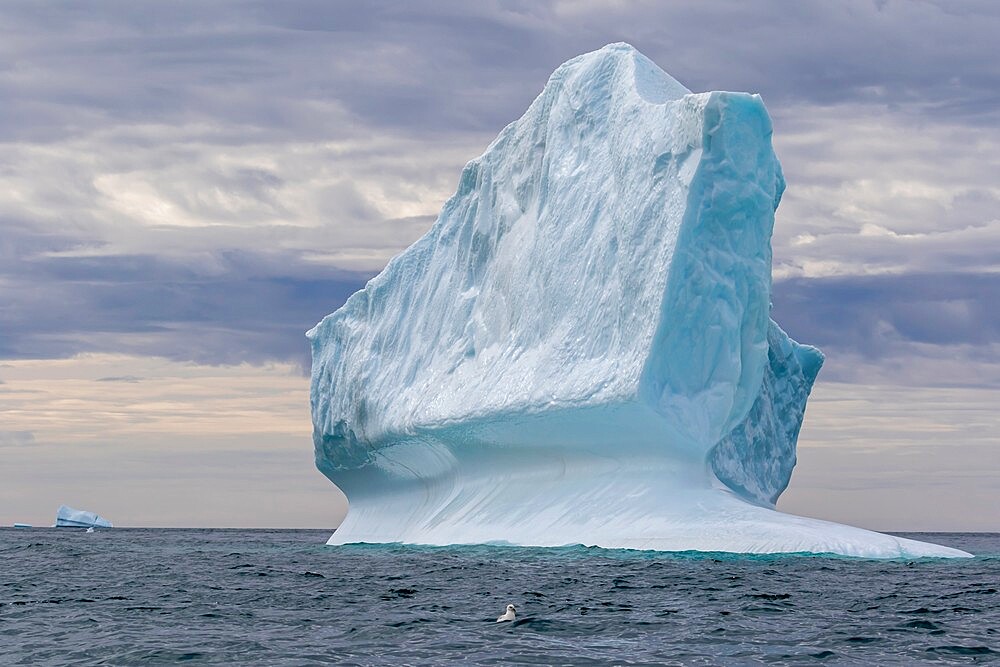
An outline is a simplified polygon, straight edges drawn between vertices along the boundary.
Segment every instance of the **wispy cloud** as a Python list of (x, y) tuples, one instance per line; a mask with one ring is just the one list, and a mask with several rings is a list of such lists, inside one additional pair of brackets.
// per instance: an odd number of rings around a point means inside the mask
[(826, 381), (816, 384), (799, 439), (798, 462), (789, 488), (779, 501), (779, 509), (882, 530), (952, 530), (995, 531), (1000, 489), (1000, 460), (995, 456), (1000, 443), (996, 411), (996, 389), (974, 387), (930, 388), (882, 384), (841, 383)]
[(30, 445), (35, 443), (35, 437), (33, 433), (29, 431), (16, 431), (0, 430), (0, 448), (11, 447), (20, 447)]
[[(144, 356), (98, 354), (66, 359), (12, 361), (3, 368), (6, 383), (0, 408), (5, 430), (0, 431), (3, 464), (0, 468), (0, 525), (19, 520), (41, 525), (51, 522), (56, 508), (64, 502), (98, 510), (121, 526), (336, 526), (347, 508), (343, 496), (316, 471), (312, 461), (308, 380), (293, 363), (205, 365)], [(111, 381), (95, 387), (97, 380), (142, 377), (142, 382)]]
[(963, 123), (953, 117), (915, 119), (871, 106), (839, 105), (827, 108), (812, 106), (777, 111), (775, 143), (790, 183), (777, 215), (774, 243), (776, 277), (848, 275), (919, 272), (995, 271), (1000, 264), (1000, 185), (992, 175), (1000, 171), (1000, 127), (985, 128)]

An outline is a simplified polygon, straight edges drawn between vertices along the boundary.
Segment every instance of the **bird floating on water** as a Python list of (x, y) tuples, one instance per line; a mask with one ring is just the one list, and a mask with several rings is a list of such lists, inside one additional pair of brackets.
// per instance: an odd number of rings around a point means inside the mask
[(497, 622), (514, 621), (516, 617), (515, 608), (513, 604), (509, 604), (506, 606), (506, 610), (504, 614), (497, 618)]

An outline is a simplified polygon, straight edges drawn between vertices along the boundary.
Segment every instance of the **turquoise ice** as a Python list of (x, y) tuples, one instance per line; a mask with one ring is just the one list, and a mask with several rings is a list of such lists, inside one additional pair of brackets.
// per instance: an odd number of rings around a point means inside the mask
[(774, 503), (789, 482), (807, 397), (824, 358), (817, 349), (794, 342), (770, 319), (771, 229), (785, 183), (771, 144), (771, 122), (759, 95), (723, 92), (693, 94), (628, 44), (613, 44), (561, 65), (523, 117), (506, 127), (481, 156), (466, 165), (456, 191), (429, 232), (308, 333), (313, 353), (311, 401), (317, 467), (347, 494), (351, 510), (330, 542), (576, 544), (645, 549), (751, 552), (822, 552), (875, 557), (965, 554), (954, 550), (775, 511)]

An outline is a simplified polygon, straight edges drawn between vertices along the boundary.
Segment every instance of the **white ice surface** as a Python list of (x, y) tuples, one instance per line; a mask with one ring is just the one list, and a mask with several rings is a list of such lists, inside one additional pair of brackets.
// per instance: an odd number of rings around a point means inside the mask
[(823, 552), (872, 557), (963, 555), (953, 550), (776, 512), (772, 506), (790, 479), (806, 399), (823, 360), (819, 350), (793, 342), (769, 319), (772, 224), (785, 182), (770, 142), (771, 122), (759, 97), (741, 93), (691, 93), (630, 46), (614, 44), (561, 65), (523, 117), (505, 128), (482, 156), (470, 162), (432, 229), (308, 334), (313, 349), (312, 406), (317, 466), (348, 495), (351, 510), (330, 542), (406, 542), (441, 544), (499, 541), (527, 545), (594, 544), (607, 547), (750, 552)]

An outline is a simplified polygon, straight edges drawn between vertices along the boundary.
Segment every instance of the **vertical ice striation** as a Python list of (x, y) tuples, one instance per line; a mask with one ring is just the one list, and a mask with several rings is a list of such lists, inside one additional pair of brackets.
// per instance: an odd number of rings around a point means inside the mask
[(772, 224), (785, 182), (771, 146), (771, 121), (758, 95), (719, 92), (693, 94), (627, 44), (614, 44), (564, 63), (525, 113), (463, 170), (458, 188), (429, 232), (308, 333), (313, 353), (311, 399), (317, 467), (348, 494), (351, 511), (330, 542), (397, 541), (440, 544), (496, 541), (538, 545), (581, 543), (612, 547), (759, 552), (808, 551), (880, 556), (961, 554), (943, 548), (775, 512), (772, 505), (789, 481), (807, 396), (824, 358), (816, 349), (793, 342), (769, 319)]
[(787, 486), (796, 460), (795, 447), (809, 392), (823, 361), (823, 355), (815, 348), (798, 344), (790, 338), (771, 320), (768, 330), (768, 362), (758, 394), (746, 418), (713, 448), (709, 458), (714, 474), (731, 489), (750, 501), (772, 506)]

